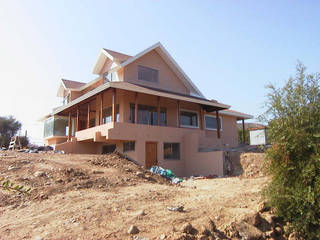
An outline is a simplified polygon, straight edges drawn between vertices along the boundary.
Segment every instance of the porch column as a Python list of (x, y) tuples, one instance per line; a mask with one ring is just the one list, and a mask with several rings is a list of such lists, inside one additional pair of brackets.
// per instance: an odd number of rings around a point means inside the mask
[(79, 118), (79, 113), (80, 109), (79, 111), (79, 106), (77, 106), (76, 120), (76, 131), (79, 131), (79, 121), (80, 123)]
[(134, 122), (136, 125), (138, 122), (138, 94), (136, 91), (135, 96), (135, 108), (134, 119), (135, 117)]
[(204, 128), (204, 118), (203, 109), (201, 105), (200, 108), (200, 129), (203, 130)]
[(162, 125), (161, 124), (160, 121), (160, 96), (158, 96), (157, 107), (157, 116), (158, 120), (157, 118), (158, 122), (158, 126)]
[(216, 117), (217, 127), (217, 137), (220, 138), (220, 123), (219, 112), (217, 109), (216, 113)]
[(242, 119), (242, 124), (243, 138), (243, 143), (245, 143), (245, 139), (246, 135), (245, 130), (245, 126), (244, 119)]
[(91, 127), (90, 126), (90, 101), (88, 104), (87, 118), (87, 128)]
[(102, 125), (103, 123), (103, 94), (104, 96), (103, 91), (100, 95), (100, 114), (99, 125)]
[(112, 101), (112, 122), (116, 122), (116, 90), (117, 89), (113, 88)]
[(72, 123), (71, 119), (72, 121), (71, 115), (71, 111), (69, 112), (68, 127), (68, 136), (67, 140), (70, 141), (71, 139), (71, 133)]
[(180, 120), (181, 122), (180, 115), (180, 100), (178, 100), (177, 103), (177, 108), (178, 120), (177, 127), (180, 127)]

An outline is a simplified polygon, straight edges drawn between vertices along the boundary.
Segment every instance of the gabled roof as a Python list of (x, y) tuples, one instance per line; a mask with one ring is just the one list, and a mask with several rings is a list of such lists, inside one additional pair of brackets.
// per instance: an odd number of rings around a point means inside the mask
[[(185, 86), (191, 91), (191, 95), (196, 95), (204, 98), (204, 96), (196, 86), (177, 63), (163, 46), (160, 42), (159, 42), (144, 50), (136, 55), (132, 57), (131, 57), (127, 55), (124, 55), (129, 57), (124, 61), (120, 63), (120, 65), (110, 70), (112, 71), (116, 71), (124, 67), (133, 62), (139, 58), (150, 52), (154, 50), (159, 54), (168, 65), (171, 69), (182, 81)], [(94, 67), (93, 72), (95, 74), (99, 74), (104, 65), (105, 62), (107, 58), (111, 59), (110, 56), (112, 57), (111, 53), (109, 53), (107, 49), (102, 49), (98, 57), (98, 59)], [(120, 54), (123, 55), (125, 54)]]
[(61, 79), (66, 89), (74, 89), (79, 88), (87, 84), (85, 83), (76, 81), (64, 79)]
[(104, 48), (102, 49), (107, 52), (112, 58), (111, 60), (117, 60), (121, 62), (126, 60), (132, 57), (133, 56), (131, 56), (118, 52)]

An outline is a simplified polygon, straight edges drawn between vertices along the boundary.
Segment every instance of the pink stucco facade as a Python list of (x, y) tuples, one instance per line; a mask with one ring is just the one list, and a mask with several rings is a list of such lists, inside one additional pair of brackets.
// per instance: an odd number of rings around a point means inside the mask
[[(175, 69), (161, 46), (156, 47), (136, 58), (129, 59), (127, 64), (117, 61), (113, 62), (105, 57), (96, 65), (95, 71), (105, 76), (109, 73), (115, 74), (119, 83), (127, 83), (127, 85), (115, 84), (110, 87), (101, 80), (79, 91), (70, 92), (71, 102), (60, 110), (55, 112), (56, 115), (67, 116), (75, 121), (69, 121), (68, 129), (73, 129), (75, 133), (73, 137), (60, 138), (50, 137), (47, 143), (55, 146), (56, 150), (62, 150), (68, 153), (88, 153), (99, 154), (103, 153), (105, 146), (113, 145), (119, 151), (142, 166), (148, 165), (150, 154), (147, 148), (147, 143), (152, 143), (156, 148), (153, 163), (162, 167), (171, 169), (179, 176), (202, 175), (224, 175), (224, 149), (238, 146), (237, 120), (241, 119), (238, 115), (220, 112), (219, 116), (221, 129), (209, 129), (206, 125), (206, 117), (216, 117), (219, 111), (227, 108), (215, 101), (210, 101), (200, 96), (194, 97), (191, 93), (197, 92), (183, 75), (177, 66)], [(151, 114), (158, 117), (161, 108), (165, 113), (165, 126), (159, 124), (159, 118), (157, 124), (141, 124), (138, 119), (138, 106), (147, 106), (157, 110)], [(140, 80), (138, 76), (138, 66), (143, 66), (158, 71), (158, 80), (153, 82)], [(179, 144), (179, 156), (172, 160), (165, 156), (165, 147), (168, 143)], [(198, 123), (188, 126), (184, 126), (181, 121), (181, 112), (191, 112)], [(123, 145), (128, 142), (134, 142), (134, 148), (126, 151)], [(105, 114), (112, 109), (112, 114), (109, 119)], [(209, 149), (209, 151), (200, 151), (200, 149)], [(131, 119), (134, 110), (134, 119)]]

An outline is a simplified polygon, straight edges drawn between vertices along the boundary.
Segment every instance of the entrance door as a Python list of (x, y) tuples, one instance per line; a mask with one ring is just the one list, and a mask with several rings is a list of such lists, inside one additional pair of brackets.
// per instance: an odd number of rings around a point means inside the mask
[(153, 166), (157, 165), (157, 142), (146, 142), (146, 148), (145, 165), (146, 169), (150, 169)]

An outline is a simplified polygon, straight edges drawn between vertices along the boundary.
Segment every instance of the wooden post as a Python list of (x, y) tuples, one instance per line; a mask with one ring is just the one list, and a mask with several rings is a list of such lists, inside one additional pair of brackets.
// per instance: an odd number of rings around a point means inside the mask
[(203, 109), (201, 105), (200, 108), (200, 129), (203, 130), (204, 128), (204, 118)]
[(100, 114), (99, 125), (102, 125), (103, 123), (103, 94), (104, 96), (103, 91), (100, 96)]
[(216, 117), (217, 127), (217, 137), (220, 138), (220, 122), (219, 113), (217, 109), (216, 113)]
[(158, 126), (160, 126), (161, 125), (160, 120), (161, 120), (160, 115), (160, 96), (158, 96), (157, 107), (157, 116)]
[(80, 112), (79, 114), (80, 109), (79, 111), (79, 106), (77, 106), (76, 122), (76, 131), (79, 131), (79, 122), (80, 124), (79, 116)]
[(180, 100), (178, 100), (177, 103), (177, 108), (178, 120), (177, 127), (180, 127), (180, 120), (181, 122), (180, 115)]
[(88, 104), (87, 120), (87, 128), (91, 127), (90, 126), (90, 101)]
[(72, 124), (71, 119), (72, 121), (71, 115), (71, 111), (69, 112), (68, 127), (68, 138), (67, 138), (69, 142), (71, 139), (71, 132)]
[(135, 96), (135, 110), (134, 117), (134, 121), (137, 125), (138, 121), (138, 94), (136, 91)]
[(245, 139), (246, 135), (245, 130), (245, 126), (244, 119), (242, 119), (242, 123), (243, 137), (243, 143), (245, 143)]
[(117, 89), (113, 88), (112, 101), (112, 122), (116, 122), (116, 90)]

